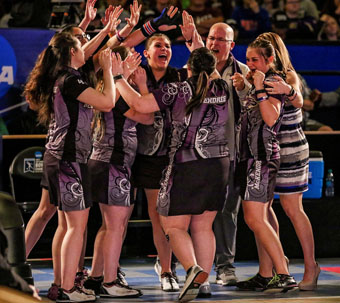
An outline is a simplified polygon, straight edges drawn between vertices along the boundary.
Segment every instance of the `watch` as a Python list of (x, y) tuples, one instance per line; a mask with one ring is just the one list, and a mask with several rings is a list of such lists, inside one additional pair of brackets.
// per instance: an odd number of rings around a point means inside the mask
[(113, 80), (116, 81), (120, 79), (123, 79), (123, 74), (118, 74), (114, 76), (113, 75)]

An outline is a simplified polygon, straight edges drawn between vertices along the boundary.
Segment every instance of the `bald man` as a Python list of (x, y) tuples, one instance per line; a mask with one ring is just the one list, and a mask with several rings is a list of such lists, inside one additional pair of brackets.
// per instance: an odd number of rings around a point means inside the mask
[(215, 261), (216, 283), (222, 285), (231, 286), (236, 285), (237, 279), (235, 272), (234, 262), (236, 247), (237, 217), (241, 200), (239, 194), (239, 187), (234, 183), (236, 146), (235, 145), (236, 140), (235, 123), (238, 119), (240, 112), (240, 104), (239, 97), (247, 92), (250, 86), (248, 82), (245, 84), (244, 89), (237, 94), (233, 86), (233, 76), (235, 72), (242, 73), (245, 77), (249, 70), (246, 65), (236, 60), (231, 52), (235, 45), (233, 29), (227, 23), (216, 23), (210, 29), (206, 42), (206, 47), (215, 53), (217, 60), (217, 69), (222, 77), (228, 84), (230, 96), (228, 105), (230, 116), (228, 120), (227, 129), (229, 140), (230, 159), (231, 163), (230, 167), (228, 193), (225, 206), (222, 212), (218, 212), (214, 222), (214, 229), (216, 240), (216, 252)]

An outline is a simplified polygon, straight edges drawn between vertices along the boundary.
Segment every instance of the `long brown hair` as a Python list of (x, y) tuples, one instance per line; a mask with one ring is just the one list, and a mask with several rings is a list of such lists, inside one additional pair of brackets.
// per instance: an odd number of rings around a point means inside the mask
[(186, 114), (190, 114), (193, 110), (201, 104), (205, 98), (209, 87), (209, 76), (212, 74), (216, 67), (216, 58), (210, 50), (205, 47), (200, 47), (202, 48), (195, 49), (191, 54), (188, 60), (187, 64), (191, 71), (194, 78), (198, 77), (196, 88), (192, 97), (186, 106)]
[(52, 99), (53, 93), (53, 89), (55, 82), (65, 68), (65, 67), (69, 65), (71, 61), (71, 48), (76, 48), (77, 40), (73, 36), (68, 33), (57, 33), (52, 38), (49, 43), (48, 47), (43, 50), (40, 54), (30, 74), (23, 93), (26, 99), (33, 104), (34, 107), (38, 109), (38, 119), (39, 123), (47, 127), (49, 123), (51, 114), (53, 111)]

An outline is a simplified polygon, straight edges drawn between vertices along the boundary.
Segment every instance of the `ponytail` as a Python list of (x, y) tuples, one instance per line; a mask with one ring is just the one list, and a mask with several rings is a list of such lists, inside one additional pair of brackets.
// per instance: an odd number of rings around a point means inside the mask
[(209, 78), (208, 74), (204, 71), (201, 71), (198, 77), (197, 84), (194, 95), (192, 97), (189, 101), (186, 106), (186, 114), (189, 115), (194, 109), (202, 104), (205, 98), (208, 91), (209, 85)]

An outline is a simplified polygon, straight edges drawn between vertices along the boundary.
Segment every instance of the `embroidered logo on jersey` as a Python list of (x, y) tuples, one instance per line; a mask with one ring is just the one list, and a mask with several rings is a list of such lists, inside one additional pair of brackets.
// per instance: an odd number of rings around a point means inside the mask
[(217, 97), (209, 97), (204, 99), (203, 103), (210, 104), (223, 104), (225, 103), (227, 99), (226, 100), (226, 96), (221, 96)]
[(87, 84), (81, 79), (77, 79), (78, 83), (81, 84), (85, 84), (83, 85)]
[(85, 103), (84, 102), (83, 107), (92, 109), (93, 107), (93, 106)]

